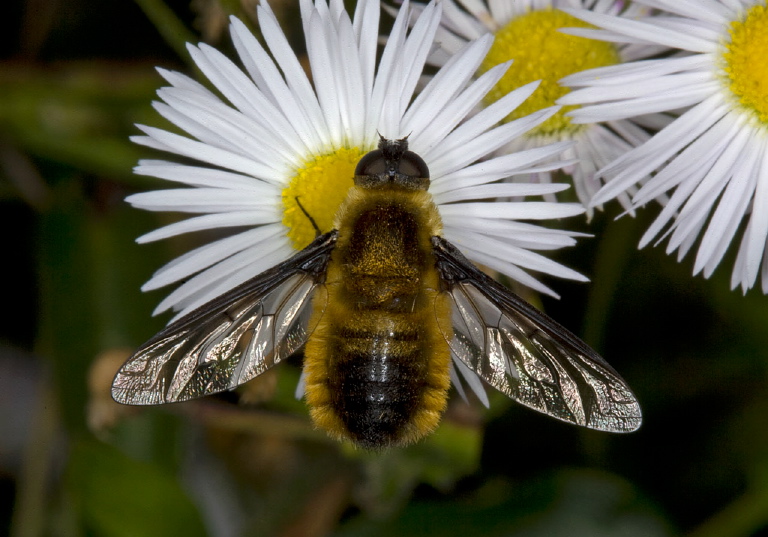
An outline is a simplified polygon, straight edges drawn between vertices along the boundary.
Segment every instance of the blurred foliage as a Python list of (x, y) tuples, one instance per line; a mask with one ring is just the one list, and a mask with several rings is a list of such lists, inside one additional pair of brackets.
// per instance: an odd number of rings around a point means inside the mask
[[(253, 2), (233, 0), (154, 1), (18, 0), (7, 4), (0, 41), (0, 223), (5, 241), (5, 302), (0, 330), (0, 535), (124, 536), (150, 535), (410, 536), (661, 536), (690, 534), (698, 537), (768, 535), (768, 306), (763, 294), (729, 292), (727, 270), (719, 270), (711, 280), (690, 277), (691, 260), (678, 263), (657, 247), (637, 252), (635, 245), (656, 209), (615, 221), (615, 207), (588, 223), (574, 220), (568, 224), (595, 235), (559, 258), (594, 279), (589, 285), (554, 282), (563, 299), (542, 301), (546, 310), (601, 351), (637, 392), (645, 413), (644, 427), (636, 434), (621, 436), (581, 430), (527, 411), (498, 396), (487, 411), (476, 403), (452, 402), (441, 429), (426, 441), (406, 449), (371, 454), (333, 442), (311, 427), (303, 404), (292, 397), (298, 374), (297, 362), (284, 364), (244, 390), (241, 405), (234, 394), (163, 408), (136, 409), (117, 406), (109, 397), (109, 383), (118, 364), (167, 320), (150, 317), (159, 294), (142, 295), (138, 289), (153, 271), (203, 238), (182, 238), (171, 243), (136, 246), (134, 239), (170, 218), (132, 210), (121, 201), (127, 194), (157, 186), (152, 180), (131, 175), (131, 167), (148, 151), (128, 143), (137, 123), (162, 124), (149, 105), (160, 82), (155, 65), (192, 72), (183, 42), (202, 39), (231, 52), (226, 36), (227, 14), (236, 14), (253, 25)], [(296, 4), (273, 2), (293, 41), (300, 44)]]

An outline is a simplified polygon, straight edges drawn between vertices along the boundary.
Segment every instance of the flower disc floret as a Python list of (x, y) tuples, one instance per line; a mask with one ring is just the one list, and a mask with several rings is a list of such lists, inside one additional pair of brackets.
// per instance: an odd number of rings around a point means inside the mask
[[(594, 39), (588, 33), (596, 31), (593, 24), (581, 22), (567, 11), (573, 7), (582, 7), (600, 15), (616, 15), (625, 20), (635, 20), (648, 14), (649, 9), (634, 2), (582, 0), (519, 0), (498, 2), (494, 0), (442, 0), (444, 6), (443, 19), (438, 34), (438, 45), (430, 56), (430, 62), (438, 67), (444, 65), (470, 41), (484, 35), (494, 38), (492, 48), (480, 68), (479, 73), (503, 62), (512, 62), (506, 74), (484, 100), (485, 106), (492, 106), (496, 99), (522, 85), (536, 81), (540, 87), (528, 100), (504, 119), (508, 121), (553, 106), (563, 107), (544, 123), (500, 149), (498, 153), (520, 151), (559, 141), (570, 142), (561, 156), (571, 162), (560, 170), (570, 175), (578, 200), (587, 207), (588, 219), (593, 215), (592, 198), (602, 185), (596, 171), (637, 145), (650, 138), (650, 127), (668, 123), (668, 119), (659, 113), (638, 119), (589, 123), (572, 120), (568, 113), (580, 110), (580, 103), (565, 102), (572, 92), (562, 79), (592, 68), (610, 68), (630, 59), (649, 58), (662, 52), (658, 46), (639, 43), (620, 44)], [(547, 184), (562, 180), (562, 175), (539, 169), (525, 179)], [(619, 197), (625, 208), (630, 209), (629, 196)], [(547, 200), (554, 201), (555, 197), (548, 195)]]
[[(513, 19), (496, 32), (493, 46), (481, 66), (483, 71), (510, 59), (515, 60), (502, 79), (486, 97), (486, 102), (490, 104), (514, 89), (530, 82), (541, 80), (539, 88), (529, 99), (508, 116), (507, 120), (512, 120), (553, 105), (570, 90), (557, 82), (563, 77), (587, 69), (616, 64), (620, 60), (617, 50), (612, 44), (571, 35), (560, 32), (561, 27), (592, 27), (558, 9), (546, 9), (529, 13)], [(566, 106), (528, 135), (553, 136), (564, 132), (575, 133), (585, 127), (572, 123), (565, 114), (576, 107)]]
[(354, 172), (357, 163), (366, 152), (358, 147), (350, 148), (342, 147), (331, 153), (319, 156), (302, 165), (282, 192), (282, 200), (284, 208), (283, 224), (289, 229), (287, 234), (295, 249), (303, 249), (315, 238), (316, 231), (312, 223), (312, 219), (323, 233), (331, 230), (335, 214), (353, 183)]
[(730, 42), (726, 44), (723, 56), (729, 87), (740, 103), (763, 124), (768, 125), (768, 7), (764, 5), (756, 5), (747, 11), (745, 19), (732, 22), (729, 30)]

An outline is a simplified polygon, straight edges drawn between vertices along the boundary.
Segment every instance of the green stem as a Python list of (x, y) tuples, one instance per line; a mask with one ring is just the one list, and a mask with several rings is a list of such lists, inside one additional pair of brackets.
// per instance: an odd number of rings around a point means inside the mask
[(23, 456), (23, 463), (10, 533), (11, 537), (36, 537), (45, 534), (47, 502), (50, 495), (51, 475), (51, 467), (59, 423), (56, 402), (50, 383), (46, 380), (40, 383), (40, 397), (34, 418), (30, 423), (30, 430)]
[(136, 2), (153, 24), (164, 39), (183, 60), (194, 68), (195, 67), (191, 60), (186, 48), (186, 43), (191, 43), (198, 40), (195, 34), (187, 29), (185, 25), (167, 5), (161, 0), (135, 0)]
[(602, 347), (606, 325), (606, 320), (611, 309), (616, 291), (620, 284), (621, 277), (632, 251), (637, 247), (636, 231), (638, 227), (637, 218), (625, 217), (616, 221), (608, 223), (601, 235), (601, 240), (597, 250), (589, 297), (588, 297), (582, 334), (585, 341), (599, 351)]
[(688, 537), (747, 537), (755, 534), (753, 533), (768, 524), (768, 488), (759, 490), (749, 490), (719, 512), (714, 515), (690, 533)]

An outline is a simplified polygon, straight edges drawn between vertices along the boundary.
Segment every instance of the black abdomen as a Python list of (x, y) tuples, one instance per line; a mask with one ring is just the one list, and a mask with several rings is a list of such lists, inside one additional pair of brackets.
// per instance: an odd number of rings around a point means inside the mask
[(373, 448), (396, 443), (420, 407), (424, 391), (428, 386), (423, 333), (406, 327), (400, 331), (395, 321), (391, 331), (376, 333), (372, 332), (350, 333), (349, 328), (353, 323), (340, 327), (338, 334), (333, 340), (329, 365), (329, 386), (332, 396), (332, 404), (354, 441), (365, 447)]

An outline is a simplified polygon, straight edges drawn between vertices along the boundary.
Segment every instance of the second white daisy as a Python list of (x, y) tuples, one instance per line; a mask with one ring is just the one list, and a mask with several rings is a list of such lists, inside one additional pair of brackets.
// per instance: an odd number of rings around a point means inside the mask
[(633, 208), (663, 196), (666, 205), (641, 240), (641, 247), (660, 237), (669, 237), (667, 253), (677, 252), (681, 260), (700, 239), (693, 272), (709, 278), (738, 233), (743, 233), (731, 279), (732, 288), (740, 286), (745, 293), (761, 275), (763, 293), (768, 292), (768, 264), (765, 257), (768, 234), (768, 55), (768, 9), (762, 0), (680, 2), (669, 0), (635, 0), (663, 11), (646, 20), (633, 22), (580, 10), (569, 13), (602, 29), (577, 33), (611, 41), (638, 42), (672, 47), (678, 53), (667, 58), (593, 70), (569, 77), (564, 82), (575, 88), (563, 101), (582, 106), (571, 113), (575, 122), (614, 121), (640, 114), (681, 109), (686, 112), (646, 143), (612, 162), (598, 173), (609, 182), (592, 200), (595, 205), (630, 192), (653, 169), (663, 168), (633, 195)]
[[(486, 106), (522, 85), (541, 79), (541, 84), (531, 97), (506, 118), (512, 120), (556, 104), (570, 90), (559, 82), (563, 77), (588, 69), (634, 60), (658, 52), (658, 46), (630, 44), (618, 45), (565, 34), (559, 30), (567, 27), (585, 24), (562, 10), (575, 7), (585, 8), (604, 14), (614, 14), (627, 19), (640, 15), (643, 10), (633, 5), (624, 10), (624, 2), (597, 0), (524, 0), (480, 1), (458, 0), (461, 7), (451, 0), (446, 0), (442, 24), (436, 37), (441, 48), (429, 58), (432, 63), (441, 65), (469, 41), (490, 34), (495, 38), (492, 47), (480, 66), (480, 72), (485, 72), (497, 65), (513, 59), (512, 65), (498, 83), (483, 100)], [(516, 151), (541, 146), (557, 141), (572, 141), (572, 145), (561, 156), (574, 162), (563, 170), (571, 175), (577, 196), (592, 215), (591, 198), (601, 185), (595, 174), (598, 169), (650, 137), (644, 127), (665, 125), (666, 119), (661, 115), (591, 124), (575, 124), (566, 113), (574, 107), (567, 106), (526, 134), (510, 142), (504, 151)], [(553, 181), (553, 172), (541, 171), (528, 178), (545, 184)], [(624, 196), (623, 200), (629, 208), (629, 198)]]

